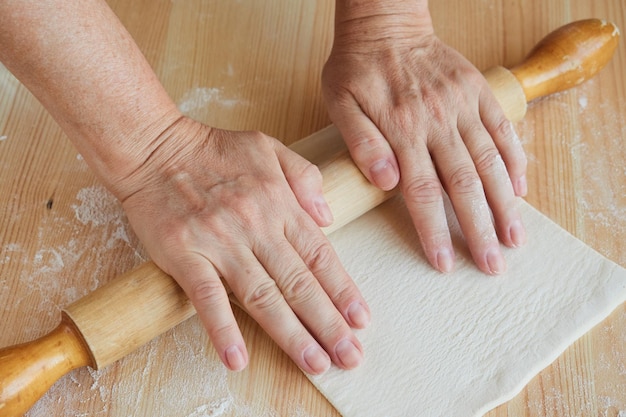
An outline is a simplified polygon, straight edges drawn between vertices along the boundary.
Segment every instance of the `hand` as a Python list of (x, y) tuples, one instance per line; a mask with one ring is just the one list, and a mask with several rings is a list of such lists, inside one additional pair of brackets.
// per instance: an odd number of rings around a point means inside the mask
[(190, 298), (223, 362), (232, 370), (244, 369), (248, 361), (248, 354), (233, 315), (222, 279), (247, 311), (304, 371), (313, 374), (323, 373), (330, 365), (330, 360), (346, 370), (358, 366), (362, 357), (362, 349), (350, 327), (363, 327), (369, 322), (369, 311), (364, 300), (341, 264), (330, 244), (317, 226), (330, 225), (332, 217), (322, 195), (320, 170), (276, 140), (256, 132), (232, 132), (210, 128), (186, 118), (180, 118), (158, 138), (159, 145), (139, 169), (115, 186), (131, 224), (155, 262), (167, 273), (174, 277)]
[(391, 189), (399, 184), (429, 262), (441, 271), (451, 271), (454, 264), (454, 254), (443, 204), (443, 191), (447, 192), (475, 262), (480, 269), (491, 274), (502, 273), (506, 268), (497, 237), (508, 246), (522, 245), (525, 241), (525, 233), (514, 197), (526, 194), (526, 159), (520, 142), (481, 74), (457, 52), (440, 41), (433, 33), (429, 15), (425, 22), (412, 16), (384, 14), (373, 18), (351, 19), (338, 22), (332, 51), (323, 73), (324, 91), (331, 118), (342, 134), (354, 160), (366, 177), (381, 189)]
[[(248, 355), (230, 306), (222, 278), (242, 305), (306, 373), (322, 373), (332, 361), (346, 370), (360, 363), (363, 349), (349, 327), (364, 327), (369, 320), (368, 307), (318, 226), (329, 224), (332, 217), (321, 193), (321, 175), (315, 167), (270, 137), (255, 132), (228, 132), (209, 128), (182, 116), (132, 38), (105, 2), (96, 0), (7, 0), (0, 2), (0, 58), (54, 116), (83, 157), (109, 190), (121, 200), (132, 226), (156, 264), (177, 281), (189, 297), (224, 363), (234, 371), (246, 367)], [(67, 33), (81, 33), (79, 37), (67, 37)]]

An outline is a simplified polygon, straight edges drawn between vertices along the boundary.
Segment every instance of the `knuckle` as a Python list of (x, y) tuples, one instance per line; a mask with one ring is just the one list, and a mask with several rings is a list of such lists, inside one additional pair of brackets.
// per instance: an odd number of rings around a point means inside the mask
[(499, 138), (508, 139), (513, 139), (516, 135), (513, 130), (511, 123), (503, 114), (498, 120), (495, 125), (494, 131), (494, 135)]
[(489, 85), (483, 74), (471, 65), (466, 67), (456, 68), (455, 74), (458, 80), (465, 80), (462, 84), (467, 88), (471, 88), (477, 95), (482, 90), (486, 89), (491, 92)]
[(323, 273), (330, 270), (333, 266), (337, 258), (333, 249), (329, 242), (321, 242), (313, 247), (304, 254), (304, 260), (307, 266), (311, 271), (315, 271), (319, 273)]
[(332, 105), (336, 106), (337, 109), (351, 109), (355, 104), (355, 98), (351, 92), (359, 88), (358, 83), (356, 83), (351, 79), (346, 79), (341, 82), (331, 82), (326, 84), (324, 91), (326, 95), (333, 98)]
[(496, 139), (503, 143), (502, 151), (507, 157), (507, 161), (515, 171), (525, 171), (527, 164), (527, 158), (520, 139), (510, 121), (506, 117), (502, 116), (497, 123), (493, 134)]
[(299, 174), (299, 178), (303, 179), (307, 182), (311, 182), (317, 184), (321, 184), (323, 179), (322, 174), (318, 166), (308, 162), (305, 162), (302, 167)]
[(443, 197), (441, 185), (438, 179), (434, 177), (419, 177), (405, 183), (403, 188), (404, 192), (403, 193), (408, 200), (417, 204), (431, 204), (440, 201)]
[(265, 280), (261, 283), (252, 287), (248, 292), (244, 294), (242, 301), (245, 307), (253, 311), (260, 311), (258, 310), (270, 311), (276, 309), (282, 300), (282, 296), (276, 284), (273, 280)]
[(486, 173), (495, 171), (503, 168), (505, 169), (501, 155), (499, 153), (495, 147), (487, 147), (478, 153), (474, 160), (474, 162), (476, 169), (479, 173)]
[(310, 346), (311, 342), (311, 338), (310, 334), (302, 329), (292, 329), (288, 334), (286, 338), (286, 345), (289, 346), (293, 353), (301, 357), (301, 354)]
[(191, 230), (184, 225), (177, 219), (173, 219), (168, 223), (158, 225), (160, 226), (157, 231), (158, 236), (161, 240), (161, 244), (167, 252), (176, 253), (180, 252), (180, 248), (185, 248), (190, 246), (193, 239)]
[(214, 344), (224, 340), (228, 340), (231, 335), (239, 330), (236, 323), (228, 323), (224, 324), (211, 326), (209, 330), (211, 339)]
[(382, 139), (378, 137), (373, 137), (359, 134), (355, 136), (360, 138), (360, 139), (352, 143), (352, 150), (355, 154), (360, 155), (369, 155), (373, 152), (377, 151), (383, 148)]
[(273, 143), (274, 139), (260, 131), (256, 130), (255, 130), (248, 132), (249, 136), (249, 139), (254, 142), (257, 146), (268, 147), (273, 147)]
[(253, 230), (258, 229), (259, 225), (267, 221), (269, 214), (266, 202), (275, 201), (280, 201), (281, 191), (279, 185), (269, 181), (259, 181), (253, 178), (247, 177), (242, 177), (237, 180), (237, 185), (227, 192), (219, 196), (217, 208), (220, 214), (217, 219), (225, 217), (233, 219), (245, 230)]
[(463, 146), (469, 149), (472, 145), (475, 146), (486, 147), (493, 142), (489, 134), (481, 122), (473, 117), (473, 114), (467, 114), (463, 116), (461, 123), (463, 125), (457, 129), (461, 136)]
[(298, 269), (287, 275), (288, 278), (282, 283), (281, 288), (284, 298), (291, 304), (301, 304), (305, 303), (313, 298), (317, 287), (316, 282), (309, 270), (302, 269)]
[(192, 287), (190, 297), (194, 305), (208, 307), (213, 306), (219, 303), (224, 295), (225, 290), (221, 282), (211, 281), (213, 280), (201, 280)]
[(337, 316), (337, 318), (330, 320), (318, 331), (317, 338), (320, 340), (338, 340), (347, 336), (348, 336), (349, 332), (346, 333), (345, 322), (339, 318), (341, 316)]
[(462, 193), (473, 193), (482, 187), (480, 179), (474, 170), (467, 167), (463, 166), (453, 171), (449, 178), (448, 183), (449, 187), (457, 192)]
[[(224, 152), (221, 153), (223, 161), (227, 159), (228, 155), (232, 155), (233, 148), (237, 149), (241, 154), (250, 156), (256, 153), (260, 153), (263, 155), (269, 155), (274, 153), (276, 139), (258, 130), (250, 130), (240, 132), (233, 138), (224, 141)], [(216, 146), (220, 144), (219, 140)]]

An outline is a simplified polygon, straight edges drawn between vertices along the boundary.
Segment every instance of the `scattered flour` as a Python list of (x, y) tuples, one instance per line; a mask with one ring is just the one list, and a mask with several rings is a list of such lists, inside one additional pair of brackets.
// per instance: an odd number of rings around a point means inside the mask
[(39, 267), (38, 273), (43, 274), (56, 273), (62, 270), (65, 265), (61, 255), (57, 250), (53, 249), (42, 249), (37, 251), (33, 260), (33, 264), (37, 267)]
[(193, 413), (188, 415), (187, 417), (213, 417), (222, 416), (225, 412), (229, 411), (232, 405), (232, 397), (227, 397), (229, 398), (225, 398), (212, 401), (208, 404), (196, 408)]
[(0, 141), (5, 141), (9, 138), (8, 137), (7, 135), (0, 135)]
[(180, 111), (189, 116), (193, 116), (198, 110), (202, 110), (209, 106), (217, 106), (223, 108), (231, 108), (241, 103), (239, 99), (223, 97), (223, 90), (219, 88), (197, 87), (186, 92), (177, 104)]
[[(95, 416), (124, 417), (129, 416), (129, 410), (135, 410), (135, 415), (159, 417), (282, 417), (266, 405), (247, 402), (229, 389), (228, 383), (229, 373), (214, 352), (199, 320), (193, 318), (127, 356), (117, 363), (97, 372), (90, 369), (77, 370), (61, 379), (28, 413), (26, 417), (48, 417), (52, 410), (62, 409), (65, 417)], [(284, 417), (309, 417), (294, 407), (294, 412)]]
[(130, 244), (130, 240), (128, 232), (129, 227), (120, 203), (102, 186), (98, 185), (81, 189), (78, 193), (77, 198), (82, 204), (72, 206), (77, 219), (84, 225), (101, 226), (108, 226), (109, 236), (105, 245), (106, 249), (113, 249), (117, 244), (120, 241)]
[(16, 253), (23, 253), (23, 249), (19, 244), (15, 243), (9, 243), (4, 245), (3, 244), (1, 251), (2, 257), (0, 257), (0, 265), (4, 264), (10, 261)]
[[(625, 417), (626, 412), (617, 410), (624, 410), (626, 404), (623, 400), (623, 387), (618, 387), (608, 396), (595, 394), (595, 384), (589, 379), (580, 375), (576, 376), (572, 379), (574, 387), (568, 387), (558, 388), (554, 385), (556, 377), (549, 373), (542, 373), (541, 378), (550, 389), (543, 391), (543, 384), (530, 384), (531, 389), (529, 393), (528, 410), (530, 416), (553, 417), (581, 417), (586, 416), (611, 417)], [(572, 407), (572, 391), (580, 396), (575, 401), (576, 406)]]
[[(577, 174), (583, 174), (575, 178), (564, 177), (565, 182), (572, 180), (583, 184), (576, 189), (577, 208), (581, 209), (579, 219), (588, 225), (593, 224), (596, 228), (595, 235), (600, 236), (608, 230), (626, 233), (626, 167), (620, 154), (607, 154), (601, 145), (607, 141), (611, 143), (612, 149), (624, 149), (622, 143), (626, 135), (626, 105), (622, 103), (614, 103), (601, 100), (598, 96), (598, 80), (592, 79), (576, 88), (552, 95), (549, 101), (539, 100), (530, 104), (529, 108), (542, 105), (561, 108), (564, 113), (575, 111), (579, 114), (576, 120), (581, 129), (571, 136), (571, 130), (563, 131), (552, 129), (546, 124), (543, 132), (536, 133), (536, 123), (532, 117), (527, 117), (516, 125), (522, 143), (527, 151), (529, 164), (544, 165), (531, 150), (535, 146), (543, 147), (540, 142), (552, 142), (552, 147), (559, 147), (563, 152), (558, 158), (569, 158)], [(570, 191), (562, 187), (552, 190), (556, 194)], [(621, 258), (614, 258), (618, 263), (625, 264), (626, 258), (622, 253)], [(599, 107), (601, 111), (587, 112), (588, 106)], [(555, 201), (560, 199), (561, 195), (555, 194)], [(573, 103), (577, 102), (578, 106), (572, 108)], [(545, 137), (535, 137), (537, 133)]]
[[(574, 179), (584, 184), (577, 196), (579, 216), (586, 224), (586, 228), (593, 227), (595, 236), (602, 236), (606, 233), (626, 234), (626, 168), (620, 155), (607, 155), (599, 144), (610, 141), (613, 149), (624, 149), (621, 145), (626, 137), (626, 109), (622, 103), (616, 108), (613, 103), (603, 102), (597, 98), (597, 80), (593, 79), (574, 89), (553, 95), (547, 105), (561, 108), (564, 113), (575, 111), (578, 115), (577, 121), (583, 129), (573, 134), (551, 131), (544, 136), (536, 131), (536, 121), (530, 116), (516, 124), (522, 143), (527, 150), (529, 163), (543, 166), (543, 161), (529, 151), (536, 146), (543, 146), (540, 142), (550, 142), (564, 150), (562, 158), (570, 158), (569, 162), (575, 166), (575, 173), (582, 173), (583, 177)], [(554, 388), (558, 385), (550, 372), (543, 372), (541, 377), (545, 384), (531, 384), (528, 403), (529, 415), (545, 417), (576, 417), (580, 416), (617, 417), (626, 417), (626, 382), (617, 382), (600, 395), (592, 378), (586, 375), (574, 376), (571, 387)], [(621, 376), (617, 381), (626, 381), (626, 358), (623, 347), (626, 342), (626, 330), (605, 326), (603, 331), (612, 333), (617, 343), (610, 351), (600, 355), (596, 370)], [(625, 254), (617, 253), (612, 256), (618, 263), (626, 264)], [(598, 112), (588, 112), (590, 106), (601, 108), (602, 120), (598, 120)], [(576, 408), (572, 409), (572, 392), (579, 396)], [(540, 101), (531, 104), (530, 108), (544, 104)], [(549, 391), (543, 391), (544, 386), (551, 387)], [(611, 186), (607, 187), (607, 181), (611, 181)], [(572, 103), (578, 104), (572, 110)]]
[[(19, 290), (13, 292), (9, 286), (0, 286), (0, 312), (9, 310), (13, 312), (25, 309), (41, 318), (47, 318), (53, 322), (58, 321), (59, 310), (101, 285), (102, 271), (110, 271), (105, 275), (110, 277), (111, 259), (110, 251), (129, 250), (134, 254), (138, 261), (147, 259), (139, 247), (139, 242), (130, 231), (127, 221), (117, 200), (101, 186), (92, 186), (81, 189), (76, 196), (79, 204), (71, 206), (75, 214), (75, 218), (56, 215), (55, 210), (48, 216), (42, 217), (40, 225), (35, 231), (33, 238), (35, 243), (26, 247), (14, 242), (1, 242), (0, 251), (0, 265), (17, 264), (16, 270), (19, 275)], [(41, 331), (40, 326), (26, 326), (23, 337), (32, 338), (39, 336)], [(81, 273), (82, 264), (96, 266), (90, 275)], [(68, 236), (67, 241), (59, 240), (57, 236)]]
[(290, 412), (289, 417), (311, 417), (302, 407), (301, 405), (297, 404), (291, 404)]
[(90, 187), (84, 188), (79, 191), (76, 198), (80, 201), (80, 205), (71, 205), (74, 211), (77, 219), (84, 225), (92, 224), (94, 226), (100, 226), (120, 221), (122, 217), (121, 206), (117, 200), (101, 185), (98, 185)]
[[(245, 399), (229, 388), (229, 373), (219, 360), (199, 319), (192, 318), (116, 363), (100, 371), (84, 368), (74, 371), (60, 379), (26, 415), (30, 417), (47, 417), (51, 415), (62, 415), (66, 417), (125, 417), (129, 415), (180, 417), (282, 417), (270, 406)], [(93, 185), (81, 189), (76, 193), (75, 201), (66, 202), (67, 214), (59, 217), (53, 209), (35, 231), (34, 244), (26, 246), (15, 242), (2, 242), (0, 249), (0, 265), (18, 263), (20, 292), (16, 292), (9, 286), (0, 284), (0, 314), (10, 308), (12, 316), (18, 317), (16, 312), (23, 311), (34, 317), (38, 325), (28, 326), (22, 337), (28, 340), (40, 336), (42, 332), (41, 323), (45, 320), (51, 328), (59, 322), (59, 310), (103, 284), (100, 269), (109, 271), (106, 275), (110, 277), (112, 253), (123, 253), (125, 257), (136, 255), (138, 262), (145, 260), (131, 231), (119, 202), (103, 186)], [(308, 417), (298, 406), (290, 404), (287, 417)], [(93, 272), (87, 276), (80, 273), (81, 265), (89, 265)], [(0, 334), (0, 345), (10, 344), (8, 336)], [(54, 239), (54, 235), (68, 237), (66, 241)], [(68, 282), (68, 277), (80, 276), (78, 280)], [(64, 203), (57, 201), (54, 206), (60, 208)]]
[(233, 65), (230, 63), (228, 63), (227, 66), (227, 68), (225, 72), (227, 76), (232, 77), (235, 75), (235, 71)]
[[(593, 89), (595, 80), (591, 80), (588, 86), (581, 88), (580, 96), (585, 99), (585, 106), (580, 105), (580, 124), (590, 126), (601, 123), (601, 128), (588, 129), (590, 137), (580, 138), (580, 142), (571, 147), (570, 151), (574, 162), (581, 164), (584, 175), (584, 191), (577, 197), (583, 209), (585, 218), (605, 229), (611, 230), (621, 234), (626, 233), (626, 169), (623, 163), (623, 159), (618, 155), (608, 155), (599, 147), (604, 141), (609, 141), (613, 149), (623, 149), (622, 143), (626, 135), (626, 107), (620, 103), (617, 108), (610, 103), (603, 101), (596, 105), (600, 107), (603, 120), (596, 120), (597, 116), (593, 118), (586, 117), (585, 109), (587, 100), (585, 89)], [(611, 187), (607, 187), (607, 182), (611, 182)], [(621, 260), (626, 261), (626, 257)]]

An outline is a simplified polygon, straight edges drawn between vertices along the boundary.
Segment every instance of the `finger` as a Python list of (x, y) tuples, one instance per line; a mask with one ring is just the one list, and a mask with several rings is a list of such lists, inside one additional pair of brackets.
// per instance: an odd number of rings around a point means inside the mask
[(357, 102), (353, 100), (338, 111), (333, 112), (333, 121), (341, 133), (353, 159), (363, 174), (371, 183), (384, 190), (391, 190), (398, 184), (400, 177), (400, 172), (396, 158), (388, 142), (378, 128), (360, 108)]
[[(280, 347), (284, 350), (301, 369), (310, 374), (320, 374), (326, 371), (330, 365), (330, 358), (326, 352), (306, 329), (284, 298), (277, 284), (260, 263), (254, 254), (250, 252), (243, 257), (239, 257), (236, 261), (229, 263), (224, 272), (234, 293), (245, 309)], [(284, 245), (273, 245), (272, 257), (279, 253), (278, 258), (283, 259), (289, 255), (282, 252)]]
[(335, 306), (349, 325), (355, 328), (365, 328), (370, 324), (371, 315), (367, 303), (356, 285), (344, 268), (337, 254), (328, 240), (319, 230), (311, 227), (310, 222), (301, 221), (291, 227), (286, 228), (285, 236), (294, 248)]
[(482, 183), (485, 194), (494, 218), (500, 240), (507, 246), (520, 246), (525, 243), (526, 235), (517, 206), (516, 198), (511, 181), (502, 157), (489, 134), (480, 123), (471, 123), (467, 121), (459, 120), (459, 132), (463, 137)]
[(442, 186), (423, 138), (418, 137), (413, 142), (413, 148), (398, 148), (399, 161), (402, 173), (401, 188), (408, 209), (415, 227), (418, 233), (425, 254), (430, 263), (441, 272), (451, 272), (454, 268), (455, 257), (444, 207)]
[(190, 260), (177, 266), (173, 275), (186, 293), (194, 306), (211, 340), (223, 363), (231, 370), (236, 371), (243, 370), (248, 364), (248, 353), (242, 336), (234, 316), (227, 293), (217, 273), (212, 265), (202, 257), (197, 260)]
[(333, 215), (323, 195), (323, 183), (321, 173), (317, 167), (296, 153), (290, 150), (277, 140), (275, 143), (275, 151), (286, 179), (290, 186), (300, 205), (313, 219), (319, 227), (326, 227), (331, 225), (333, 221)]
[[(443, 183), (452, 203), (458, 221), (473, 258), (479, 269), (490, 274), (498, 274), (504, 272), (506, 266), (493, 225), (490, 211), (482, 185), (481, 181), (468, 150), (457, 133), (450, 133), (455, 136), (452, 140), (445, 141), (437, 141), (432, 151), (433, 157)], [(458, 161), (454, 164), (450, 164), (449, 161)]]
[(521, 142), (513, 127), (512, 123), (506, 119), (502, 110), (490, 91), (482, 93), (480, 97), (480, 110), (481, 118), (485, 127), (491, 136), (505, 163), (514, 191), (516, 196), (525, 196), (528, 190), (526, 177), (527, 163), (527, 159)]
[[(257, 248), (257, 255), (265, 266), (268, 272), (275, 280), (285, 300), (309, 332), (325, 350), (336, 365), (344, 369), (351, 369), (359, 365), (362, 361), (363, 356), (362, 347), (345, 320), (322, 287), (316, 276), (311, 272), (298, 253), (286, 239), (278, 248), (274, 245)], [(281, 257), (275, 257), (275, 251), (280, 249)], [(314, 242), (311, 245), (316, 247), (318, 243)]]

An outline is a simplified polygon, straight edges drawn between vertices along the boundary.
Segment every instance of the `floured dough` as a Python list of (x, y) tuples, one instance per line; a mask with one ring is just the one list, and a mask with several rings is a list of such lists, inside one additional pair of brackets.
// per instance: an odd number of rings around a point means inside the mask
[(457, 251), (457, 271), (445, 275), (434, 271), (425, 261), (401, 198), (395, 198), (331, 235), (331, 239), (346, 267), (370, 304), (373, 321), (369, 328), (357, 333), (364, 346), (366, 358), (362, 366), (350, 372), (333, 369), (323, 376), (310, 378), (344, 417), (479, 416), (516, 395), (533, 376), (553, 361), (569, 345), (604, 318), (626, 298), (626, 270), (606, 259), (572, 236), (525, 203), (520, 206), (530, 241), (524, 248), (505, 251), (509, 272), (499, 277), (490, 277), (478, 271), (470, 259), (455, 221), (449, 217)]

